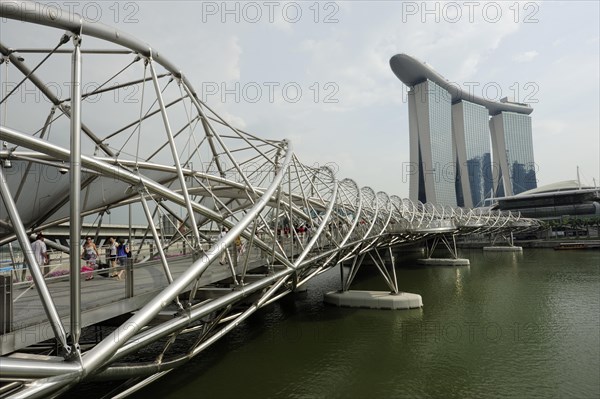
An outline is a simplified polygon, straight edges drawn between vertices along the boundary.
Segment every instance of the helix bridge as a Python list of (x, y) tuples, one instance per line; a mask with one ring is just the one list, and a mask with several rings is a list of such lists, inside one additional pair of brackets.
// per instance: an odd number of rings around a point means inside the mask
[[(31, 281), (13, 285), (11, 305), (13, 325), (4, 322), (0, 365), (1, 395), (16, 397), (56, 397), (83, 381), (128, 380), (141, 387), (189, 361), (261, 308), (302, 287), (312, 278), (344, 262), (351, 267), (341, 287), (347, 291), (365, 257), (371, 258), (393, 292), (399, 293), (391, 249), (434, 239), (451, 246), (454, 237), (477, 234), (502, 235), (539, 228), (537, 222), (512, 213), (454, 208), (416, 202), (358, 185), (350, 178), (339, 179), (332, 167), (305, 164), (289, 140), (267, 138), (235, 127), (200, 97), (184, 73), (161, 52), (143, 41), (107, 25), (84, 21), (79, 15), (35, 3), (2, 1), (0, 10), (4, 33), (20, 24), (33, 32), (10, 44), (0, 37), (3, 89), (1, 102), (0, 245), (13, 251), (19, 246), (31, 273)], [(80, 252), (83, 220), (92, 220), (98, 228), (108, 212), (133, 206), (144, 216), (148, 226), (143, 239), (131, 245), (134, 263), (128, 270), (127, 281), (147, 270), (149, 280), (160, 282), (159, 289), (145, 295), (121, 289), (126, 283), (107, 280), (82, 281)], [(49, 248), (67, 254), (69, 275), (46, 279), (30, 245), (36, 234), (60, 225), (68, 225), (70, 246), (46, 240)], [(83, 340), (87, 330), (100, 320), (100, 310), (118, 303), (123, 317), (106, 336)], [(175, 232), (167, 236), (156, 224), (167, 215)], [(153, 359), (137, 359), (136, 352), (153, 347)], [(238, 237), (243, 243), (243, 252), (235, 253)], [(45, 325), (28, 339), (33, 325)], [(110, 291), (118, 283), (122, 298)], [(169, 255), (176, 246), (181, 256)], [(224, 226), (228, 233), (218, 236)]]

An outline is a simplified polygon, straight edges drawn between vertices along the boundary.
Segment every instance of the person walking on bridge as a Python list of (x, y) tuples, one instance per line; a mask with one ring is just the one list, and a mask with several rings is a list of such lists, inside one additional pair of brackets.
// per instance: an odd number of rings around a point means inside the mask
[(44, 241), (44, 237), (41, 232), (37, 234), (36, 239), (31, 245), (34, 256), (38, 264), (41, 269), (44, 276), (48, 274), (50, 270), (49, 263), (49, 258), (46, 245)]
[(127, 264), (130, 250), (128, 244), (125, 243), (123, 239), (118, 240), (117, 256), (119, 265), (122, 269), (117, 273), (117, 279), (121, 279), (125, 272), (125, 268)]
[[(224, 265), (226, 264), (227, 252), (227, 248), (225, 248), (222, 252), (221, 254), (219, 263), (222, 265)], [(225, 236), (227, 233), (227, 229), (224, 227), (222, 227), (222, 229), (219, 235), (218, 236), (218, 240), (220, 240), (225, 237)]]
[(117, 270), (117, 256), (119, 243), (116, 240), (114, 236), (109, 237), (107, 252), (107, 257), (109, 261), (111, 272), (112, 270), (111, 277), (119, 277)]
[(94, 278), (93, 272), (97, 267), (96, 261), (99, 256), (97, 248), (93, 241), (92, 237), (88, 236), (85, 241), (83, 245), (83, 251), (80, 259), (86, 260), (86, 264), (81, 267), (81, 272), (86, 274), (86, 280), (90, 280)]

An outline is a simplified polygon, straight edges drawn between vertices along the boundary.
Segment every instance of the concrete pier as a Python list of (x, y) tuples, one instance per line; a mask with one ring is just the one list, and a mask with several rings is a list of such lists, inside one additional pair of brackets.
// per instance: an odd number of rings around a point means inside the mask
[(408, 309), (419, 308), (423, 306), (421, 295), (411, 293), (401, 292), (397, 294), (383, 291), (334, 291), (325, 294), (324, 299), (325, 302), (336, 306), (343, 307), (368, 308), (373, 309)]
[(417, 263), (422, 265), (437, 266), (470, 266), (470, 263), (469, 259), (461, 258), (428, 258), (426, 259), (417, 259)]
[(523, 251), (522, 247), (518, 246), (490, 246), (488, 247), (484, 247), (483, 249), (484, 251), (503, 252), (521, 252)]

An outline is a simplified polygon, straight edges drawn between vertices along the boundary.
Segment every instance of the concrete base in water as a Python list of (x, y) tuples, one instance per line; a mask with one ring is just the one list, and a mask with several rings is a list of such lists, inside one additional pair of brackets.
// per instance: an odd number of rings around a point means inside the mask
[(430, 258), (426, 259), (418, 259), (416, 263), (423, 265), (429, 265), (450, 266), (469, 266), (470, 262), (469, 259), (459, 258), (456, 259), (452, 258)]
[(518, 246), (492, 246), (488, 247), (484, 247), (483, 250), (485, 251), (506, 252), (522, 252), (522, 247)]
[(421, 295), (411, 293), (401, 292), (397, 294), (381, 291), (346, 291), (344, 292), (336, 291), (325, 294), (324, 301), (330, 304), (342, 307), (370, 308), (373, 309), (408, 309), (419, 308), (423, 306)]

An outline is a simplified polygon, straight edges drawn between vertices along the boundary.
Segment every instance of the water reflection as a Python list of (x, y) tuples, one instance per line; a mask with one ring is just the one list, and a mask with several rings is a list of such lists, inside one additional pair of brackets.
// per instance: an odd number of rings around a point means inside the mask
[(457, 267), (455, 269), (455, 277), (456, 275), (455, 284), (455, 296), (460, 297), (462, 294), (463, 290), (462, 281), (461, 268)]

